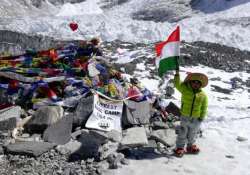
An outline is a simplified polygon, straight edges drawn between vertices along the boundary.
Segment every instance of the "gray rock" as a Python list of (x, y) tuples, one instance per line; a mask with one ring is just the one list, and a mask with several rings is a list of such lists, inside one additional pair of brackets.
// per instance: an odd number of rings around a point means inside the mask
[(4, 154), (4, 151), (2, 146), (0, 144), (0, 155)]
[(250, 85), (250, 79), (249, 77), (247, 81), (246, 79), (246, 85), (249, 89)]
[(130, 128), (126, 130), (124, 130), (123, 135), (122, 142), (121, 140), (121, 144), (122, 148), (123, 146), (127, 147), (125, 146), (132, 147), (143, 146), (148, 144), (148, 142), (145, 129), (144, 127), (133, 127), (135, 128)]
[(129, 127), (135, 125), (145, 124), (149, 124), (150, 112), (150, 105), (148, 101), (136, 102), (129, 100), (127, 100), (124, 105), (124, 107), (122, 117), (122, 123), (123, 127)]
[(129, 165), (130, 163), (128, 159), (124, 158), (122, 159), (121, 160), (121, 164), (125, 165)]
[(95, 130), (89, 130), (89, 134), (95, 138), (95, 139), (99, 140), (100, 144), (104, 144), (108, 142), (108, 137), (107, 132)]
[(29, 132), (34, 133), (43, 133), (46, 128), (51, 125), (55, 123), (60, 120), (63, 116), (63, 108), (59, 106), (45, 106), (40, 108), (34, 113), (34, 114), (27, 124), (25, 126)]
[(120, 153), (117, 153), (116, 157), (119, 161), (119, 162), (123, 159), (125, 158), (124, 154)]
[(116, 161), (120, 164), (125, 165), (129, 165), (129, 160), (125, 158), (124, 154), (120, 153), (118, 153), (116, 157)]
[(29, 137), (24, 138), (26, 137), (19, 137), (15, 138), (15, 141), (18, 142), (30, 142), (37, 141), (33, 138)]
[(13, 138), (12, 139), (9, 133), (0, 133), (0, 145), (5, 146), (11, 143), (14, 143), (15, 141)]
[(214, 88), (211, 90), (218, 92), (226, 94), (230, 94), (232, 91), (233, 90), (229, 89), (222, 88), (216, 85), (212, 85), (210, 86)]
[(173, 146), (175, 144), (176, 138), (176, 134), (174, 129), (162, 129), (160, 130), (156, 130), (152, 131), (151, 136), (150, 134), (150, 139), (156, 140), (156, 141), (161, 143), (165, 145), (166, 146)]
[(136, 68), (136, 62), (135, 64), (136, 60), (133, 60), (135, 61), (130, 63), (132, 64), (122, 64), (116, 63), (112, 65), (116, 70), (118, 70), (122, 67), (124, 70), (124, 72), (130, 72), (128, 73), (133, 74), (135, 72)]
[(26, 138), (30, 137), (30, 134), (26, 133), (23, 133), (21, 137)]
[(172, 22), (176, 22), (182, 19), (187, 18), (191, 13), (192, 15), (192, 11), (190, 11), (190, 7), (185, 3), (180, 1), (172, 1), (158, 0), (157, 3), (151, 3), (140, 7), (136, 7), (138, 8), (132, 15), (133, 19), (140, 20), (152, 21), (157, 22), (167, 22), (165, 21)]
[(111, 154), (107, 157), (107, 161), (109, 164), (109, 168), (112, 169), (117, 169), (118, 167), (118, 159), (116, 159), (116, 155), (115, 154)]
[(71, 134), (72, 128), (73, 118), (69, 116), (66, 116), (64, 117), (56, 123), (48, 127), (45, 131), (43, 135), (43, 137), (44, 141), (45, 141), (57, 144), (63, 144), (67, 143), (70, 139), (71, 138)]
[(81, 135), (82, 131), (83, 130), (77, 130), (71, 134), (71, 138), (73, 139), (77, 139), (77, 137)]
[(63, 145), (58, 145), (56, 148), (56, 149), (59, 153), (63, 155), (67, 154), (71, 154), (76, 152), (80, 149), (82, 144), (80, 143), (82, 142), (74, 141), (69, 141), (69, 142)]
[(154, 130), (163, 129), (168, 129), (169, 127), (167, 123), (165, 122), (159, 121), (155, 121), (151, 123), (152, 127)]
[(42, 139), (41, 135), (39, 134), (34, 134), (30, 137), (34, 139), (34, 141), (41, 141)]
[(102, 173), (101, 174), (106, 171), (107, 171), (107, 170), (109, 167), (109, 163), (106, 161), (102, 161), (100, 162), (99, 163), (98, 172)]
[(106, 3), (101, 7), (104, 8), (108, 8), (108, 9), (121, 4), (128, 2), (130, 0), (111, 0), (107, 1), (103, 1)]
[(63, 173), (63, 175), (70, 175), (70, 170), (71, 172), (70, 168), (66, 168)]
[(99, 150), (100, 160), (104, 160), (111, 154), (115, 154), (117, 152), (119, 145), (119, 143), (115, 142), (109, 142), (105, 144), (100, 147)]
[(155, 148), (157, 147), (157, 144), (155, 140), (148, 140), (148, 145), (144, 146), (146, 147)]
[(247, 138), (242, 136), (238, 136), (237, 139), (239, 142), (247, 141), (249, 139)]
[(0, 110), (0, 131), (5, 131), (14, 129), (16, 127), (17, 123), (20, 119), (21, 113), (21, 107), (17, 106), (12, 106), (14, 107), (11, 107)]
[(111, 141), (116, 142), (120, 142), (122, 139), (122, 133), (119, 132), (115, 130), (111, 130), (111, 131), (107, 133), (108, 139)]
[(181, 114), (180, 109), (177, 105), (172, 102), (170, 102), (166, 107), (165, 109), (167, 112), (172, 114), (176, 116), (180, 116)]
[[(5, 51), (7, 51), (16, 55), (25, 53), (26, 50), (32, 48), (40, 50), (46, 49), (55, 46), (57, 42), (52, 38), (44, 36), (30, 36), (26, 34), (10, 31), (2, 30), (0, 32), (0, 40), (2, 41), (0, 45), (1, 47), (0, 52)], [(7, 44), (10, 43), (12, 44)]]
[[(87, 0), (48, 0), (49, 2), (55, 5), (63, 5), (65, 3), (72, 3), (72, 4), (76, 3), (80, 3), (85, 1)], [(35, 3), (33, 2), (32, 2), (33, 4)]]
[(93, 110), (93, 100), (94, 100), (93, 96), (90, 96), (85, 98), (81, 98), (78, 104), (74, 115), (74, 119), (73, 122), (74, 126), (80, 126), (85, 125), (89, 117)]
[(0, 103), (7, 103), (8, 101), (6, 94), (6, 90), (4, 89), (0, 89)]
[(6, 152), (10, 154), (14, 154), (23, 155), (33, 156), (37, 157), (53, 148), (56, 145), (46, 142), (19, 142), (21, 143), (16, 143), (7, 145), (6, 148)]
[(129, 162), (125, 160), (125, 156), (123, 154), (119, 153), (112, 153), (114, 154), (110, 154), (107, 158), (107, 162), (109, 163), (109, 168), (112, 169), (117, 169), (119, 165), (123, 164), (127, 164)]
[(81, 146), (79, 150), (75, 152), (78, 155), (82, 158), (84, 159), (91, 158), (99, 158), (99, 147), (100, 147), (102, 142), (94, 137), (90, 133), (84, 132), (83, 132), (79, 138), (78, 140), (81, 144)]
[(236, 157), (232, 155), (225, 155), (226, 158), (230, 159), (234, 159)]
[(41, 137), (41, 135), (39, 134), (33, 134), (30, 138), (28, 135), (24, 134), (21, 136), (19, 136), (15, 138), (15, 142), (38, 142), (42, 140)]

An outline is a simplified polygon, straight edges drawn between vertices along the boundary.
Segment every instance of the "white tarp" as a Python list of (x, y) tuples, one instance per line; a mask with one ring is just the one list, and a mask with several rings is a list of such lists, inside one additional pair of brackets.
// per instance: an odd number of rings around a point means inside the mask
[(97, 129), (105, 131), (109, 131), (114, 130), (121, 132), (121, 121), (123, 106), (123, 102), (121, 101), (122, 102), (107, 101), (99, 98), (98, 94), (95, 94), (94, 97), (94, 101), (93, 112), (89, 118), (86, 124), (86, 127), (89, 128)]

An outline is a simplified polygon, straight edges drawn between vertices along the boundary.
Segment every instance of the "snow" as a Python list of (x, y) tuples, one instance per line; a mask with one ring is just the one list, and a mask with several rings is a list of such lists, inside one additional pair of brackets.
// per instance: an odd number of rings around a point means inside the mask
[(116, 62), (119, 63), (123, 64), (126, 63), (132, 62), (134, 60), (138, 58), (136, 57), (139, 52), (137, 51), (132, 51), (130, 52), (125, 49), (118, 48), (117, 50), (118, 54), (117, 56), (118, 58)]
[[(189, 9), (190, 13), (187, 18), (185, 18), (177, 23), (172, 23), (166, 22), (162, 23), (158, 22), (133, 20), (131, 14), (155, 2), (154, 1), (136, 0), (131, 0), (127, 2), (109, 9), (102, 10), (103, 1), (99, 0), (88, 0), (84, 2), (73, 4), (66, 4), (52, 8), (56, 16), (42, 15), (39, 19), (26, 16), (20, 17), (13, 19), (7, 19), (3, 18), (0, 22), (0, 29), (9, 29), (31, 34), (39, 34), (48, 35), (56, 38), (65, 39), (88, 39), (94, 36), (100, 36), (105, 41), (109, 41), (117, 39), (125, 41), (151, 43), (156, 41), (165, 40), (169, 33), (178, 25), (180, 25), (181, 31), (181, 39), (189, 42), (196, 41), (205, 41), (223, 44), (245, 50), (250, 50), (250, 27), (248, 18), (250, 17), (249, 8), (250, 10), (250, 2), (247, 0), (238, 0), (228, 1), (226, 0), (200, 1), (199, 8), (195, 10)], [(79, 26), (79, 31), (73, 32), (69, 29), (68, 24), (72, 21), (76, 21)], [(201, 11), (208, 8), (208, 12)], [(48, 14), (52, 14), (51, 10)]]
[(79, 16), (87, 14), (100, 14), (104, 12), (99, 7), (96, 2), (98, 1), (94, 0), (89, 0), (78, 4), (75, 4), (67, 3), (62, 6), (59, 12), (56, 16)]
[[(126, 166), (125, 165), (116, 170), (107, 171), (106, 173), (112, 175), (125, 175), (129, 174), (138, 175), (151, 175), (157, 173), (157, 175), (163, 175), (167, 174), (176, 175), (184, 175), (188, 174), (197, 175), (209, 175), (213, 174), (218, 175), (234, 175), (238, 174), (243, 175), (249, 175), (250, 161), (249, 163), (250, 153), (250, 129), (249, 131), (250, 119), (249, 115), (250, 109), (249, 94), (245, 88), (239, 92), (236, 89), (232, 94), (228, 95), (216, 92), (211, 90), (211, 84), (217, 85), (223, 88), (231, 88), (227, 85), (231, 78), (236, 77), (240, 77), (245, 80), (250, 78), (250, 75), (244, 72), (239, 72), (229, 73), (203, 66), (198, 66), (194, 67), (182, 67), (180, 72), (182, 81), (185, 77), (187, 72), (199, 72), (207, 74), (210, 79), (220, 77), (221, 79), (220, 84), (216, 81), (210, 80), (208, 86), (204, 89), (209, 97), (208, 115), (202, 125), (203, 136), (196, 141), (201, 150), (200, 155), (186, 155), (182, 158), (170, 157), (163, 155), (157, 155), (148, 158), (137, 160), (130, 160), (130, 164)], [(147, 88), (157, 91), (158, 84), (157, 80), (148, 79), (144, 77), (140, 80)], [(174, 103), (180, 104), (180, 93), (176, 90), (174, 96), (178, 100)], [(230, 98), (218, 100), (219, 93), (221, 97), (227, 96)], [(246, 141), (238, 141), (237, 137), (243, 137)], [(139, 67), (144, 68), (141, 64)]]
[[(201, 10), (206, 13), (214, 13), (218, 11), (222, 11), (233, 8), (235, 6), (236, 6), (247, 3), (250, 1), (248, 0), (242, 0), (232, 1), (228, 0), (230, 1), (214, 0), (210, 1), (204, 0), (200, 0), (197, 7), (198, 7), (199, 10)], [(242, 15), (241, 13), (240, 15)]]
[(140, 81), (145, 87), (151, 91), (151, 92), (156, 93), (158, 92), (158, 87), (157, 89), (159, 82), (156, 80), (144, 78), (142, 79), (140, 79)]

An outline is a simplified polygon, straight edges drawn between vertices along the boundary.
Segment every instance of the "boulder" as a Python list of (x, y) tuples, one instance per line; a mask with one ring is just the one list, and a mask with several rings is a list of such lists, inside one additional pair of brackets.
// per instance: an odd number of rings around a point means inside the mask
[(109, 140), (109, 142), (101, 146), (99, 150), (100, 160), (104, 160), (111, 154), (112, 154), (116, 153), (119, 147), (119, 143), (111, 142)]
[(222, 88), (222, 87), (216, 85), (212, 85), (210, 86), (214, 89), (211, 90), (218, 92), (226, 94), (230, 94), (232, 91), (231, 89)]
[(45, 129), (49, 126), (50, 126), (60, 120), (63, 116), (64, 111), (62, 107), (58, 106), (45, 106), (40, 108), (34, 113), (34, 114), (30, 120), (29, 120), (25, 126), (26, 129), (27, 127), (27, 131), (31, 133), (43, 133)]
[(159, 142), (166, 146), (174, 146), (176, 141), (176, 134), (174, 129), (159, 129), (161, 130), (156, 130), (152, 131), (152, 132), (149, 138), (155, 140), (157, 142)]
[(111, 154), (107, 157), (107, 161), (109, 164), (109, 168), (112, 169), (117, 169), (118, 167), (118, 163), (122, 160), (120, 159), (124, 158), (124, 155), (120, 153), (119, 152), (119, 157), (118, 154)]
[(72, 153), (72, 155), (73, 157), (77, 155), (78, 158), (79, 156), (79, 159), (85, 159), (92, 158), (99, 159), (99, 147), (103, 144), (103, 140), (101, 138), (97, 138), (95, 137), (86, 130), (87, 131), (83, 131), (82, 129), (82, 134), (80, 136), (78, 140), (81, 144), (81, 146), (76, 152)]
[(2, 146), (0, 144), (0, 155), (4, 154), (4, 151)]
[(60, 144), (65, 144), (70, 140), (71, 136), (72, 127), (73, 119), (71, 116), (65, 116), (60, 120), (54, 124), (53, 124), (47, 128), (44, 132), (43, 137), (44, 141), (51, 142), (49, 143), (54, 143), (59, 145)]
[(77, 152), (79, 149), (80, 151), (81, 146), (81, 142), (75, 140), (71, 140), (73, 141), (70, 141), (67, 143), (63, 145), (58, 145), (56, 148), (56, 149), (59, 153), (63, 155), (70, 154)]
[(247, 137), (241, 136), (237, 136), (237, 141), (242, 142), (247, 141), (249, 139)]
[(122, 133), (115, 130), (112, 130), (108, 132), (107, 135), (109, 140), (113, 142), (120, 142), (122, 138)]
[(163, 129), (168, 129), (169, 127), (167, 123), (165, 122), (159, 121), (155, 121), (151, 123), (152, 127), (154, 130)]
[(97, 140), (99, 140), (97, 141), (101, 144), (104, 144), (108, 142), (108, 137), (107, 133), (103, 131), (93, 130), (89, 130), (89, 134)]
[(12, 130), (17, 126), (17, 122), (20, 120), (21, 112), (21, 107), (19, 106), (14, 106), (10, 107), (0, 110), (0, 131), (3, 131)]
[(6, 153), (18, 155), (22, 155), (31, 156), (37, 157), (53, 148), (56, 145), (46, 142), (20, 142), (18, 143), (10, 144), (6, 146)]
[[(82, 130), (78, 130), (74, 131), (71, 135), (71, 138), (75, 140), (82, 134)], [(85, 130), (84, 128), (83, 130)]]
[(130, 127), (134, 125), (140, 125), (149, 124), (150, 112), (150, 105), (148, 101), (136, 102), (129, 100), (127, 100), (124, 105), (122, 117), (122, 126), (125, 128)]
[(121, 143), (121, 147), (133, 147), (144, 146), (148, 144), (147, 136), (146, 135), (146, 131), (144, 127), (133, 127), (135, 128), (130, 128), (126, 130), (124, 130), (123, 135), (123, 137)]
[(6, 94), (6, 90), (4, 89), (0, 89), (0, 103), (3, 104), (7, 103), (8, 102)]
[(180, 108), (172, 102), (171, 102), (166, 106), (165, 110), (169, 113), (171, 113), (176, 116), (180, 116), (181, 115)]
[(78, 104), (74, 115), (73, 124), (75, 126), (81, 126), (85, 125), (89, 117), (93, 111), (93, 102), (94, 100), (93, 95), (91, 96), (81, 98)]

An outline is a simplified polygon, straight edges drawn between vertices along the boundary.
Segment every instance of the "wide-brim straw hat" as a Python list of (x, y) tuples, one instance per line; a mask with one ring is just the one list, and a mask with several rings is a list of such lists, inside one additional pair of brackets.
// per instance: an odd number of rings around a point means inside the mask
[(207, 86), (208, 82), (208, 78), (205, 74), (199, 73), (189, 73), (185, 79), (184, 82), (189, 82), (193, 80), (197, 80), (201, 82), (201, 86), (202, 88)]

